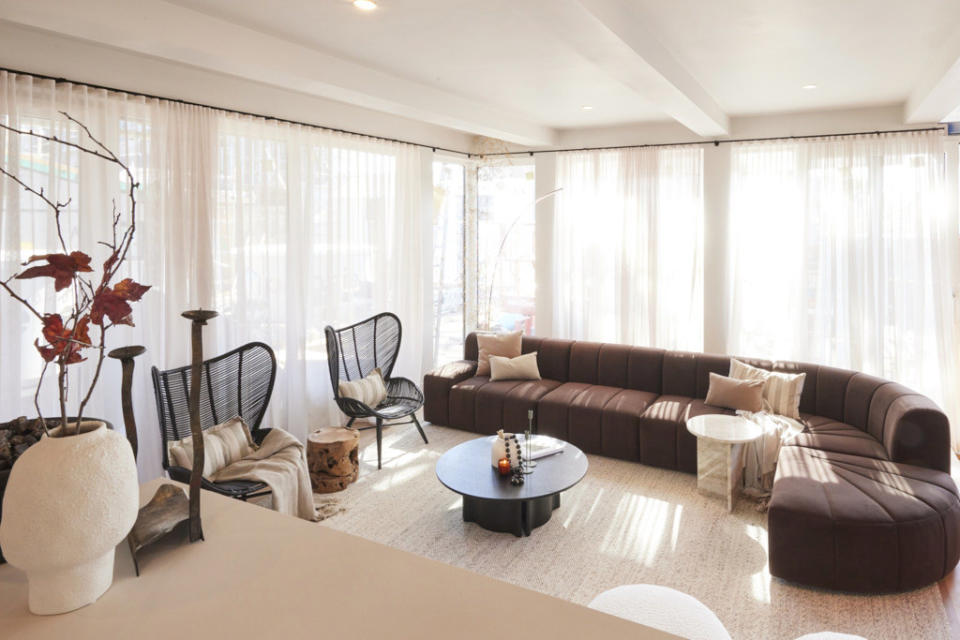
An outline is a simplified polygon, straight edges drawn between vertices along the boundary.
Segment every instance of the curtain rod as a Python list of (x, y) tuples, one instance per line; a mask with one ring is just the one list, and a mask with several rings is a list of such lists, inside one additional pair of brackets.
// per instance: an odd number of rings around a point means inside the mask
[(51, 80), (57, 83), (68, 83), (115, 93), (119, 93), (174, 103), (200, 107), (228, 113), (312, 128), (333, 132), (359, 136), (380, 141), (404, 144), (413, 146), (462, 155), (468, 158), (478, 155), (453, 149), (432, 145), (368, 134), (332, 127), (320, 125), (234, 109), (216, 106), (175, 98), (159, 96), (136, 91), (132, 91), (91, 83), (71, 80), (66, 78), (28, 72), (4, 67), (0, 67), (0, 71), (47, 80)]
[(940, 126), (920, 128), (881, 130), (824, 134), (797, 135), (747, 138), (735, 138), (685, 142), (652, 143), (642, 144), (590, 147), (504, 152), (480, 154), (471, 154), (478, 157), (532, 156), (536, 154), (631, 149), (644, 148), (690, 146), (711, 144), (715, 146), (728, 143), (740, 143), (785, 140), (795, 140), (821, 138), (834, 138), (867, 135), (878, 135), (890, 133), (904, 133), (934, 131), (945, 131), (946, 127)]
[(223, 107), (219, 107), (191, 101), (120, 89), (102, 85), (18, 70), (0, 66), (0, 71), (42, 79), (51, 80), (57, 83), (68, 83), (115, 93), (120, 93), (163, 101), (211, 109), (223, 112), (333, 132), (359, 136), (375, 140), (403, 144), (461, 155), (467, 158), (506, 157), (553, 153), (614, 150), (642, 148), (688, 146), (711, 144), (715, 146), (727, 143), (735, 143), (841, 137), (865, 135), (879, 135), (887, 133), (904, 133), (934, 131), (944, 131), (945, 127), (940, 126), (921, 128), (821, 134), (730, 139), (721, 139), (687, 142), (673, 142), (654, 144), (642, 144), (521, 151), (490, 153), (473, 153), (399, 139), (361, 133), (353, 131)]

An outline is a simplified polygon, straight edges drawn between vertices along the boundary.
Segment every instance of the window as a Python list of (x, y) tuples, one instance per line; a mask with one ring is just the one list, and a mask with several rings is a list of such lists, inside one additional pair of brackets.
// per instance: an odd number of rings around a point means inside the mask
[(479, 167), (477, 178), (478, 207), (477, 216), (477, 328), (499, 331), (523, 330), (526, 335), (535, 331), (536, 258), (535, 249), (535, 165), (490, 164)]
[(435, 365), (461, 358), (465, 324), (464, 304), (465, 184), (465, 168), (463, 164), (452, 162), (433, 162), (433, 169), (433, 325), (433, 352)]

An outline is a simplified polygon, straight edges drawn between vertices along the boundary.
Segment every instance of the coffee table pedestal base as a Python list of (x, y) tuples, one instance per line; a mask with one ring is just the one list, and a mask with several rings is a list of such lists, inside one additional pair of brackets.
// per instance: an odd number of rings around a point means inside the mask
[(526, 500), (493, 500), (463, 496), (463, 521), (473, 522), (488, 530), (512, 533), (518, 537), (529, 536), (533, 529), (541, 526), (550, 520), (553, 511), (560, 506), (560, 492), (547, 496)]

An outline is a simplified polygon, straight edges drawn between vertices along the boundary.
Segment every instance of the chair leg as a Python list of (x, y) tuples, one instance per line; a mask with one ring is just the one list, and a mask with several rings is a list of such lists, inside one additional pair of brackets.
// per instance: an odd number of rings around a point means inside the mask
[(377, 450), (378, 460), (378, 470), (382, 468), (382, 426), (383, 422), (382, 418), (377, 418), (376, 423)]
[(354, 416), (353, 418), (352, 416), (345, 427), (350, 428), (353, 423), (355, 420)]
[(410, 415), (411, 416), (425, 444), (428, 444), (428, 440), (422, 427), (415, 413)]

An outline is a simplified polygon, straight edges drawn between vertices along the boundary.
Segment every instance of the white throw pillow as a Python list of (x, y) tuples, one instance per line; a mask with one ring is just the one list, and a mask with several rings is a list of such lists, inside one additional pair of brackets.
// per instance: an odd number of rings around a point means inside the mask
[(491, 372), (490, 381), (505, 380), (541, 380), (537, 364), (537, 353), (533, 352), (513, 358), (498, 356), (490, 356), (489, 361)]
[(378, 406), (387, 396), (387, 392), (380, 369), (376, 368), (369, 374), (360, 380), (354, 381), (339, 382), (339, 392), (340, 396), (350, 398), (361, 402), (369, 407), (374, 408)]
[[(242, 419), (238, 417), (208, 429), (203, 433), (204, 443), (204, 463), (202, 475), (208, 477), (253, 452), (256, 448), (248, 427)], [(168, 444), (168, 456), (172, 464), (192, 470), (193, 456), (192, 435)]]
[(513, 358), (521, 355), (522, 341), (522, 331), (516, 331), (511, 333), (499, 334), (477, 334), (478, 350), (478, 365), (476, 375), (481, 376), (490, 375), (489, 357), (494, 356)]
[(795, 419), (799, 418), (799, 405), (805, 379), (806, 373), (792, 374), (761, 369), (735, 359), (731, 358), (729, 377), (744, 380), (764, 380), (764, 386), (763, 397), (766, 410), (776, 414)]

